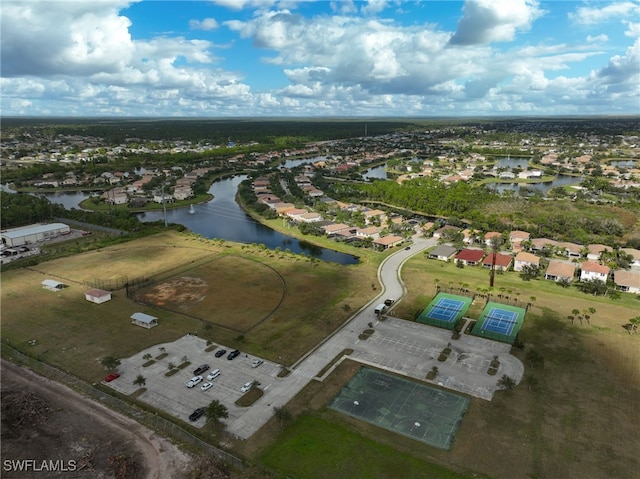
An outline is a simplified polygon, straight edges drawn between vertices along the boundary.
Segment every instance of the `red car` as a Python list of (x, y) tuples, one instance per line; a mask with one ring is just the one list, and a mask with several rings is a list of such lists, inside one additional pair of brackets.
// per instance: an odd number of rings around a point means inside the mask
[(110, 373), (109, 375), (105, 377), (104, 382), (110, 382), (120, 377), (120, 374), (118, 373)]

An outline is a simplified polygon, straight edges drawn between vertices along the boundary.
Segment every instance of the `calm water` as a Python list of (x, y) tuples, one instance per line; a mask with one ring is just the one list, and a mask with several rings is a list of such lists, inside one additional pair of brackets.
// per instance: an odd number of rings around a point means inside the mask
[[(237, 176), (214, 182), (209, 190), (215, 199), (203, 204), (194, 205), (195, 214), (189, 214), (189, 207), (167, 210), (167, 221), (171, 223), (182, 224), (190, 230), (207, 238), (216, 238), (248, 244), (263, 244), (270, 249), (278, 248), (324, 260), (341, 264), (358, 264), (358, 257), (315, 246), (275, 231), (254, 220), (242, 210), (235, 200), (235, 195), (239, 185), (247, 176)], [(163, 220), (163, 213), (159, 211), (142, 213), (136, 216), (143, 222)]]
[(566, 175), (559, 175), (556, 179), (550, 182), (522, 184), (514, 183), (492, 183), (487, 185), (488, 187), (496, 190), (497, 192), (502, 193), (508, 190), (512, 190), (519, 195), (521, 186), (527, 189), (534, 189), (540, 191), (545, 194), (553, 187), (569, 185), (575, 184), (576, 185), (582, 181), (582, 178)]
[(362, 175), (365, 180), (376, 179), (387, 179), (386, 164), (383, 164), (370, 169), (366, 170)]
[(511, 169), (517, 167), (527, 169), (529, 160), (526, 158), (513, 158), (507, 157), (509, 158), (501, 158), (497, 160), (494, 166), (497, 168), (507, 168)]

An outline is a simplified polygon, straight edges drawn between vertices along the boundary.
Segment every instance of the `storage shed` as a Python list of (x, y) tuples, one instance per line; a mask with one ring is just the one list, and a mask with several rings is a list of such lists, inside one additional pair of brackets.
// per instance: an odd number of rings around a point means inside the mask
[(150, 315), (144, 313), (138, 312), (131, 315), (132, 324), (135, 324), (149, 329), (153, 327), (158, 325), (157, 318)]
[(111, 300), (111, 292), (100, 289), (95, 288), (89, 290), (85, 292), (85, 297), (87, 301), (93, 302), (97, 304), (100, 304), (105, 302)]
[(55, 280), (50, 279), (46, 279), (41, 282), (42, 287), (49, 290), (54, 291), (59, 291), (67, 287), (64, 283), (59, 282)]

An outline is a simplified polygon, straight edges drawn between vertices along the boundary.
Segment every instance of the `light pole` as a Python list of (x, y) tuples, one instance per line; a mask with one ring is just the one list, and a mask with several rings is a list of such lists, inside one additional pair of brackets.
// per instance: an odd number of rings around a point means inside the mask
[(167, 183), (163, 183), (161, 188), (162, 198), (163, 209), (164, 225), (166, 229), (167, 227), (167, 219), (166, 208), (165, 193), (164, 191), (166, 184)]

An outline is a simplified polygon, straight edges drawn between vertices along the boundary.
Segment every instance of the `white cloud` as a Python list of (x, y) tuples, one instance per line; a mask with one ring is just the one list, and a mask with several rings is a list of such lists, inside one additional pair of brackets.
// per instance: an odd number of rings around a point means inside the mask
[(213, 18), (206, 18), (202, 20), (193, 19), (189, 21), (189, 25), (192, 30), (200, 30), (209, 31), (218, 28), (218, 22)]
[(623, 21), (623, 25), (624, 23), (627, 27), (627, 30), (625, 32), (625, 36), (635, 38), (640, 36), (640, 23), (629, 22), (627, 21)]
[(637, 16), (640, 15), (640, 3), (627, 1), (621, 2), (612, 2), (601, 8), (593, 7), (579, 7), (576, 11), (569, 14), (570, 19), (577, 23), (587, 25), (593, 25), (603, 23), (613, 19)]
[(588, 35), (586, 39), (588, 43), (604, 43), (608, 41), (609, 39), (607, 35), (605, 34), (594, 35)]
[(275, 0), (212, 0), (212, 3), (233, 10), (241, 10), (245, 8), (269, 8), (276, 3)]
[(543, 14), (535, 0), (467, 0), (463, 8), (464, 14), (458, 25), (457, 30), (450, 40), (452, 45), (464, 45), (483, 44), (495, 42), (513, 41), (517, 30), (528, 30), (533, 22)]
[(366, 15), (374, 15), (381, 12), (387, 7), (388, 1), (386, 0), (368, 0), (364, 6), (362, 6), (361, 11)]

